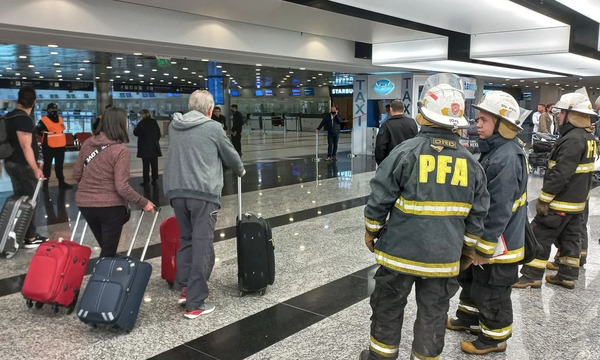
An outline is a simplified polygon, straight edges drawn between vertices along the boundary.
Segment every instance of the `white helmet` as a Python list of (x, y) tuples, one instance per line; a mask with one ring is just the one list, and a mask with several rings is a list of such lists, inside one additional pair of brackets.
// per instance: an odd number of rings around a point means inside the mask
[(429, 121), (446, 128), (468, 128), (469, 124), (466, 118), (464, 118), (465, 98), (460, 82), (460, 78), (453, 74), (447, 74), (443, 73), (430, 76), (427, 80), (421, 93), (418, 104), (420, 113)]
[(579, 92), (575, 92), (562, 95), (559, 101), (555, 104), (555, 108), (558, 109), (572, 111), (588, 115), (597, 115), (593, 110), (589, 98), (585, 95)]
[(520, 108), (518, 103), (512, 96), (505, 92), (501, 91), (490, 91), (483, 95), (479, 104), (472, 106), (477, 109), (485, 111), (499, 117), (504, 120), (514, 125), (522, 131), (520, 116)]

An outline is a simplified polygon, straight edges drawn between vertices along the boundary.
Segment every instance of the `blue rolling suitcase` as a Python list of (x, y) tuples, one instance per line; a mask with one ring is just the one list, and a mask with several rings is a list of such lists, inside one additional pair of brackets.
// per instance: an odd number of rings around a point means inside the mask
[(160, 211), (156, 211), (140, 261), (130, 256), (144, 215), (143, 211), (141, 216), (126, 257), (99, 259), (94, 268), (89, 282), (86, 287), (77, 311), (77, 315), (80, 320), (95, 327), (99, 325), (106, 325), (129, 332), (134, 328), (142, 301), (153, 267), (148, 263), (143, 261)]

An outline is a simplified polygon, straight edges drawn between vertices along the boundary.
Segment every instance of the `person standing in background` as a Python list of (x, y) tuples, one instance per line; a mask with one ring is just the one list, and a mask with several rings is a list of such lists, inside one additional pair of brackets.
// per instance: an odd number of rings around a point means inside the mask
[(221, 123), (224, 130), (227, 130), (226, 122), (226, 118), (221, 112), (221, 108), (217, 106), (216, 106), (213, 111), (213, 115), (212, 115), (211, 119), (217, 121)]
[(55, 163), (55, 172), (59, 185), (59, 189), (71, 189), (73, 186), (65, 182), (63, 170), (64, 160), (66, 149), (66, 137), (64, 133), (65, 127), (62, 117), (58, 115), (58, 107), (54, 102), (47, 105), (47, 115), (43, 116), (37, 126), (37, 133), (42, 136), (43, 170), (45, 179), (43, 185), (46, 190), (48, 186), (48, 181), (51, 175), (52, 165), (53, 159)]
[(231, 131), (232, 131), (231, 137), (234, 148), (238, 152), (239, 156), (242, 156), (241, 139), (242, 130), (243, 124), (243, 118), (242, 114), (238, 110), (238, 106), (232, 103), (231, 108), (233, 120), (232, 127)]
[(539, 128), (539, 121), (540, 117), (545, 110), (545, 105), (540, 103), (537, 107), (537, 112), (535, 112), (532, 116), (533, 129), (533, 133), (537, 133)]
[(540, 116), (538, 122), (539, 122), (538, 127), (538, 131), (536, 131), (540, 133), (551, 134), (552, 123), (552, 119), (549, 112), (547, 111), (548, 107), (549, 106), (545, 106), (543, 111)]
[(390, 105), (391, 109), (391, 115), (380, 127), (376, 140), (375, 155), (376, 162), (379, 166), (381, 163), (397, 145), (408, 139), (415, 137), (418, 133), (418, 129), (415, 120), (404, 115), (404, 103), (400, 100), (397, 99), (392, 101)]
[(328, 161), (332, 160), (337, 161), (337, 152), (339, 137), (342, 121), (341, 117), (339, 114), (339, 107), (336, 105), (331, 105), (330, 113), (325, 115), (316, 130), (317, 132), (323, 128), (328, 132), (328, 151), (326, 160)]
[(151, 114), (148, 110), (144, 109), (139, 112), (141, 120), (136, 126), (133, 131), (134, 135), (138, 137), (137, 148), (138, 148), (137, 157), (142, 159), (143, 165), (143, 181), (140, 185), (144, 186), (148, 185), (150, 181), (150, 167), (152, 170), (152, 184), (156, 186), (158, 178), (158, 157), (162, 156), (162, 154), (159, 142), (161, 135), (160, 129), (156, 120), (152, 118)]

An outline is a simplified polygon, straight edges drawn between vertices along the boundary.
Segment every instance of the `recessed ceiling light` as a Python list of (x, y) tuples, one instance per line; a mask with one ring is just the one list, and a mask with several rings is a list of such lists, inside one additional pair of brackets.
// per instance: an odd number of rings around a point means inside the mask
[(159, 70), (155, 69), (152, 69), (152, 72), (156, 72)]
[(311, 82), (311, 79), (307, 79), (307, 82)]
[(259, 68), (254, 69), (257, 71), (261, 71), (261, 69)]
[(63, 71), (59, 70), (56, 70), (56, 73), (60, 73)]
[(226, 74), (226, 77), (230, 77), (231, 75), (230, 74)]
[(144, 77), (144, 75), (142, 74), (138, 74), (138, 77)]
[(77, 76), (83, 76), (83, 74), (79, 73), (78, 72)]
[(167, 83), (170, 85), (173, 83), (170, 81)]
[(322, 76), (323, 74), (322, 73), (318, 73), (318, 76)]
[(38, 71), (34, 72), (34, 74), (39, 75), (40, 73), (41, 72)]
[(106, 66), (107, 69), (111, 69), (114, 67), (110, 66)]
[(61, 78), (59, 78), (58, 81), (63, 81), (63, 79)]
[(131, 78), (130, 77), (129, 81), (133, 81), (135, 79)]
[(114, 79), (109, 79), (110, 82), (114, 82)]
[(57, 75), (58, 78), (62, 78), (62, 75)]
[(291, 75), (286, 75), (286, 78), (289, 78), (290, 76)]
[(86, 60), (88, 59), (81, 61), (84, 63), (89, 63), (90, 61), (91, 60)]
[(43, 79), (45, 77), (43, 76), (39, 76), (40, 79)]
[(77, 77), (76, 80), (81, 80), (81, 78)]
[(151, 78), (149, 79), (151, 80), (155, 80), (155, 78), (153, 77)]
[(223, 69), (222, 70), (223, 73), (227, 73), (227, 71)]
[(556, 83), (556, 86), (560, 86), (560, 83)]
[(206, 62), (210, 61), (208, 60), (210, 59), (201, 59), (201, 61)]
[(126, 74), (130, 73), (130, 71), (128, 70), (124, 70), (125, 75)]
[(281, 79), (281, 83), (284, 83), (286, 81), (282, 80)]
[(134, 52), (133, 55), (137, 56), (141, 56), (143, 54), (139, 52)]
[(141, 63), (136, 64), (137, 67), (141, 67), (144, 65)]
[(169, 76), (169, 73), (163, 73), (164, 76)]
[(293, 74), (295, 72), (293, 71), (289, 71), (290, 74)]
[(301, 70), (305, 70), (305, 68), (298, 68)]
[(144, 83), (144, 81), (142, 80), (140, 80), (140, 83)]
[(549, 82), (545, 82), (546, 85), (549, 85), (551, 83)]
[(178, 77), (177, 76), (173, 76), (173, 79), (178, 79)]
[(78, 69), (81, 71), (85, 71), (87, 69), (83, 68)]
[(160, 82), (164, 82), (163, 78), (162, 80), (161, 78)]
[(32, 64), (28, 65), (29, 68), (33, 68), (36, 67)]
[(183, 67), (182, 70), (186, 71), (189, 69), (187, 67)]
[(119, 75), (117, 75), (116, 78), (121, 78), (121, 76)]
[(24, 55), (20, 55), (19, 58), (21, 59), (25, 59), (28, 57)]
[(27, 77), (25, 76), (23, 76), (22, 79), (27, 79)]
[(197, 86), (197, 83), (193, 83), (194, 86)]
[(196, 75), (198, 73), (196, 71), (192, 71), (191, 73), (192, 75)]
[(12, 70), (12, 68), (11, 67), (7, 67), (4, 69), (8, 70)]
[(216, 65), (216, 69), (217, 68), (221, 69), (222, 67), (222, 65)]
[(52, 55), (57, 55), (60, 53), (53, 51), (49, 53)]
[(520, 81), (521, 83), (525, 82), (525, 80), (521, 79)]
[(121, 57), (116, 57), (116, 60), (122, 60), (125, 58)]
[(56, 48), (59, 46), (54, 44), (49, 44), (48, 47), (52, 48)]
[(17, 72), (16, 74), (15, 72), (15, 76), (20, 76), (21, 74)]
[(52, 64), (55, 66), (60, 66), (60, 63), (57, 62), (57, 63)]
[(262, 64), (256, 64), (257, 68), (258, 67), (262, 66)]
[(171, 61), (171, 64), (177, 64), (177, 61)]
[(203, 78), (203, 75), (198, 75), (199, 78)]

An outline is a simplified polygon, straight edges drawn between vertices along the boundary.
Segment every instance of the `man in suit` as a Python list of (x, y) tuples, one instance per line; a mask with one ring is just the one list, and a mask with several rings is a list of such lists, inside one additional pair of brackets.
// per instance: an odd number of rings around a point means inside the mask
[(233, 115), (232, 133), (231, 135), (233, 146), (240, 156), (242, 155), (241, 144), (241, 136), (243, 124), (243, 118), (242, 114), (238, 111), (238, 107), (235, 103), (231, 105), (232, 117)]
[(328, 132), (328, 151), (326, 160), (328, 161), (332, 160), (337, 161), (337, 152), (340, 129), (341, 129), (342, 119), (339, 114), (339, 107), (336, 105), (332, 105), (330, 113), (326, 114), (319, 125), (316, 130), (317, 132), (323, 128)]

